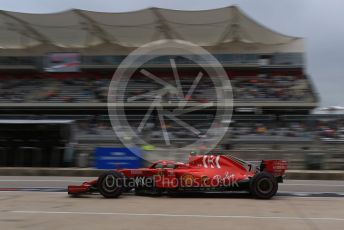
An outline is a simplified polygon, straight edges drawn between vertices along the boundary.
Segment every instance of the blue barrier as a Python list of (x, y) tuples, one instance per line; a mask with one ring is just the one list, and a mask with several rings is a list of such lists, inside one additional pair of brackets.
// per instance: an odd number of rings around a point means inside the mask
[(100, 148), (96, 148), (95, 155), (95, 167), (98, 169), (108, 169), (131, 168), (138, 168), (142, 166), (142, 159), (138, 156), (140, 156), (140, 149), (136, 148), (108, 148), (98, 147)]

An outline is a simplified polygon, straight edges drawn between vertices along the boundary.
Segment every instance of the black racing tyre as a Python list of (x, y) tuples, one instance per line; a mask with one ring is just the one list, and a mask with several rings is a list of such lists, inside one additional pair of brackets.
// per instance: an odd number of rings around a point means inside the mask
[(116, 198), (121, 195), (125, 188), (124, 185), (124, 175), (120, 173), (115, 171), (113, 172), (106, 172), (99, 176), (98, 181), (98, 190), (102, 196), (103, 195), (106, 198)]
[(269, 199), (273, 197), (277, 192), (278, 188), (278, 183), (274, 176), (266, 172), (260, 172), (253, 177), (250, 182), (250, 193), (254, 196), (259, 199)]

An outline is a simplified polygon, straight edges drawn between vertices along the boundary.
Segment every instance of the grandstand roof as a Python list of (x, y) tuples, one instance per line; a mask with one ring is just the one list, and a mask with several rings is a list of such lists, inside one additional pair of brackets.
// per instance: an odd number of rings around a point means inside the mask
[(0, 11), (0, 27), (1, 31), (0, 42), (0, 49), (24, 49), (44, 45), (55, 46), (63, 48), (86, 48), (108, 44), (113, 44), (120, 47), (137, 47), (151, 41), (162, 39), (176, 39), (187, 40), (202, 46), (208, 46), (229, 45), (234, 43), (251, 44), (266, 46), (284, 45), (289, 43), (293, 43), (300, 38), (284, 35), (271, 30), (252, 19), (235, 6), (210, 10), (196, 11), (184, 11), (156, 8), (150, 8), (138, 11), (122, 13), (105, 13), (80, 10), (71, 10), (63, 12), (46, 14), (35, 14)]

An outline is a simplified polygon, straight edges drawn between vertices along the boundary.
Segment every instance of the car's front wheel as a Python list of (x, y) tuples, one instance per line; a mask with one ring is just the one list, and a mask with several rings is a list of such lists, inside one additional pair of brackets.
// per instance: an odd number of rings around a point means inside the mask
[(277, 192), (278, 188), (278, 183), (274, 176), (266, 172), (261, 172), (257, 174), (251, 179), (250, 186), (250, 190), (251, 194), (257, 198), (262, 199), (269, 199), (273, 197)]
[(99, 176), (98, 181), (98, 190), (102, 196), (103, 195), (106, 198), (116, 198), (121, 195), (124, 190), (124, 176), (120, 173), (115, 171), (113, 172), (106, 172)]

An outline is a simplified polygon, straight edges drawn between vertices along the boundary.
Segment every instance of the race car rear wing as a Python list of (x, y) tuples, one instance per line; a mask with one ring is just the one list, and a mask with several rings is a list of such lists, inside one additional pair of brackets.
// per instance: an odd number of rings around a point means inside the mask
[(280, 177), (284, 175), (288, 167), (287, 161), (283, 160), (262, 160), (261, 164), (260, 165), (260, 171), (265, 171), (275, 176), (276, 177)]

